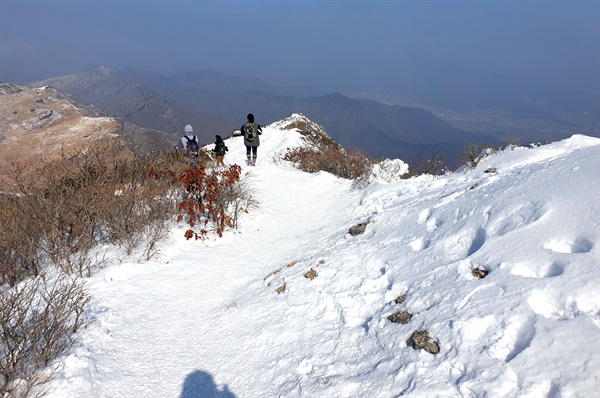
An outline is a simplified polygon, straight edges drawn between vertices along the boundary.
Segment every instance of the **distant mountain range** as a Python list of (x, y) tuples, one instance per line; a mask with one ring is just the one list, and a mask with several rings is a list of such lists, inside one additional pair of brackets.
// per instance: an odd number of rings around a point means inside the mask
[[(104, 67), (100, 67), (76, 74), (59, 77), (33, 83), (29, 85), (36, 86), (48, 85), (72, 95), (74, 99), (86, 104), (92, 104), (103, 110), (106, 114), (121, 117), (136, 125), (165, 132), (174, 140), (182, 132), (185, 125), (190, 123), (199, 132), (217, 131), (221, 132), (233, 129), (234, 124), (201, 111), (187, 107), (176, 100), (160, 92), (168, 92), (172, 86), (177, 84), (166, 78), (156, 74), (129, 70), (119, 71)], [(208, 139), (208, 134), (203, 137)]]
[(444, 148), (447, 157), (453, 157), (467, 143), (493, 142), (493, 137), (468, 132), (455, 128), (428, 111), (417, 108), (383, 104), (372, 100), (348, 98), (340, 94), (324, 94), (315, 89), (283, 88), (254, 77), (233, 77), (206, 70), (168, 76), (131, 69), (114, 70), (103, 66), (79, 73), (30, 83), (35, 86), (48, 85), (71, 94), (76, 100), (97, 106), (108, 114), (119, 117), (143, 127), (163, 131), (171, 136), (174, 143), (186, 124), (191, 124), (203, 143), (211, 143), (216, 134), (226, 135), (243, 124), (247, 113), (253, 113), (259, 123), (266, 124), (282, 119), (296, 112), (302, 113), (312, 120), (324, 126), (330, 136), (345, 147), (361, 149), (373, 156), (398, 157), (409, 161), (429, 155), (437, 149)]

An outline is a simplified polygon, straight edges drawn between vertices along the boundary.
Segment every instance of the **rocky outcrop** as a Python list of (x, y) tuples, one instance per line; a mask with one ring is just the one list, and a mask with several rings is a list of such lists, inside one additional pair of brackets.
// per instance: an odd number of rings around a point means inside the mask
[(354, 226), (349, 229), (349, 234), (353, 236), (359, 235), (364, 233), (365, 230), (367, 225), (368, 225), (368, 222), (364, 222)]

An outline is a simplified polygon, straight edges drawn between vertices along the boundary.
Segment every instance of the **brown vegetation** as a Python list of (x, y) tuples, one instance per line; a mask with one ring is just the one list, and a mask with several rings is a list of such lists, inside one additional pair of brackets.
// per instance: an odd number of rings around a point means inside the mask
[(325, 171), (342, 178), (353, 180), (358, 180), (365, 177), (369, 173), (372, 162), (364, 152), (353, 150), (347, 150), (336, 144), (324, 144), (320, 140), (317, 144), (307, 147), (300, 147), (287, 150), (282, 159), (293, 163), (296, 168), (311, 173), (315, 173), (319, 171)]
[(47, 277), (43, 276), (23, 283), (14, 288), (0, 292), (0, 395), (4, 397), (30, 397), (36, 388), (37, 396), (43, 393), (42, 385), (50, 380), (57, 367), (50, 367), (53, 360), (72, 345), (72, 336), (83, 322), (82, 315), (84, 307), (90, 298), (85, 292), (82, 283), (62, 276), (50, 283)]
[(7, 282), (12, 286), (29, 276), (37, 276), (41, 272), (43, 263), (49, 261), (67, 274), (90, 275), (97, 266), (88, 255), (91, 249), (101, 243), (111, 243), (124, 248), (129, 255), (142, 241), (146, 242), (146, 257), (150, 257), (155, 243), (166, 235), (168, 222), (174, 215), (173, 187), (148, 176), (148, 167), (154, 160), (146, 158), (142, 155), (134, 155), (112, 141), (101, 141), (89, 147), (87, 151), (72, 155), (64, 153), (60, 160), (42, 160), (33, 166), (33, 173), (23, 173), (24, 166), (14, 165), (11, 169), (2, 171), (8, 184), (2, 185), (3, 195), (0, 199), (0, 223), (4, 226), (0, 230), (0, 282)]
[(431, 155), (431, 157), (419, 160), (409, 165), (409, 172), (402, 176), (403, 179), (407, 179), (425, 174), (430, 175), (442, 175), (448, 172), (447, 164), (447, 160), (441, 153), (441, 148)]

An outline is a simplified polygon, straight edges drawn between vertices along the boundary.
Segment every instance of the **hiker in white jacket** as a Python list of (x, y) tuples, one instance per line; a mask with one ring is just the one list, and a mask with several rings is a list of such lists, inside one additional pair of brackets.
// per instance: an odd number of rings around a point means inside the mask
[(198, 144), (198, 137), (193, 134), (193, 129), (191, 125), (186, 125), (184, 130), (185, 134), (181, 138), (178, 143), (177, 147), (177, 151), (186, 154), (189, 152), (198, 152), (199, 145)]
[(193, 129), (191, 125), (186, 125), (184, 130), (186, 134), (182, 136), (177, 145), (177, 152), (183, 155), (183, 157), (190, 162), (193, 167), (195, 167), (198, 161), (198, 154), (199, 148), (198, 137), (193, 134)]

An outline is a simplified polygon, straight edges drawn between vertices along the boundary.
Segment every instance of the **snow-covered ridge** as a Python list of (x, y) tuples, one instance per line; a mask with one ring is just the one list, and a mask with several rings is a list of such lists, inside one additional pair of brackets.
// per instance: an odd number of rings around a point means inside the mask
[(294, 129), (304, 135), (317, 133), (318, 134), (329, 138), (323, 126), (320, 125), (312, 121), (302, 114), (300, 113), (294, 113), (289, 117), (271, 124), (268, 127), (281, 130), (290, 130)]
[[(486, 157), (477, 167), (441, 177), (423, 176), (407, 180), (374, 180), (363, 192), (352, 188), (352, 183), (325, 173), (307, 174), (272, 158), (271, 153), (300, 144), (301, 133), (269, 125), (263, 131), (257, 167), (244, 166), (245, 150), (241, 137), (229, 139), (226, 162), (240, 164), (261, 206), (242, 217), (239, 230), (214, 241), (190, 242), (184, 239), (182, 227), (176, 226), (169, 241), (163, 244), (160, 258), (141, 264), (134, 258), (122, 258), (117, 251), (107, 252), (107, 268), (90, 279), (92, 323), (82, 331), (73, 352), (61, 360), (64, 367), (49, 387), (50, 397), (181, 397), (204, 396), (251, 397), (594, 397), (600, 385), (600, 139), (580, 136), (536, 148), (519, 148)], [(435, 355), (411, 348), (406, 342), (415, 330), (425, 330), (441, 350)], [(392, 322), (388, 317), (403, 310), (413, 315), (406, 324)], [(368, 223), (362, 235), (351, 236), (348, 228), (363, 222)], [(489, 273), (482, 280), (472, 275), (476, 268)]]

